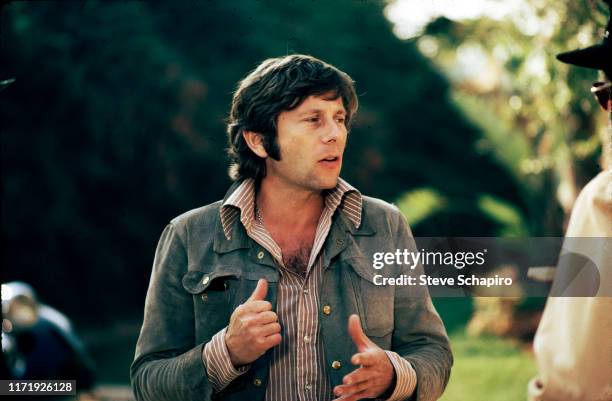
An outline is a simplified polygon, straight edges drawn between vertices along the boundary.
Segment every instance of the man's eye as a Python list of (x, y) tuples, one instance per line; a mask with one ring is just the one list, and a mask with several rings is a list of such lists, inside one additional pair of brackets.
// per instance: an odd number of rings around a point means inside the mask
[(345, 121), (345, 117), (339, 117), (335, 120), (340, 123), (344, 123)]
[(319, 118), (317, 117), (311, 117), (306, 119), (307, 122), (311, 122), (314, 123), (319, 122)]

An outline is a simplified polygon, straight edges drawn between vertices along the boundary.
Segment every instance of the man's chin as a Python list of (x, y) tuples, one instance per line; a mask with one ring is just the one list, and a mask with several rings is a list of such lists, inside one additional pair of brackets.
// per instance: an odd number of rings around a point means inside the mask
[(327, 190), (334, 189), (337, 185), (339, 176), (334, 177), (336, 178), (330, 179), (332, 178), (324, 180), (325, 181), (321, 183), (321, 190)]

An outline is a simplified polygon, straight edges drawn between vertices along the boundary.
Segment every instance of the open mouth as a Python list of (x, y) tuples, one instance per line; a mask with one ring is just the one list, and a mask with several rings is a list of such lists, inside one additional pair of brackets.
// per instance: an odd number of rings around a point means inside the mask
[(332, 167), (338, 166), (340, 159), (338, 156), (329, 156), (321, 160), (318, 162), (325, 166)]

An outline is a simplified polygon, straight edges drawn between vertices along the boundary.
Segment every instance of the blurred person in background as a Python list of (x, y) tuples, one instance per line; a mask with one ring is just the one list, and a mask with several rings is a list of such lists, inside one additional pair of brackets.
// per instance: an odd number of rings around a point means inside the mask
[[(606, 165), (603, 171), (590, 181), (579, 194), (572, 211), (566, 234), (566, 242), (578, 244), (582, 254), (592, 261), (598, 270), (599, 277), (597, 293), (590, 297), (560, 292), (549, 297), (534, 340), (534, 350), (540, 374), (529, 382), (528, 389), (529, 401), (612, 401), (612, 299), (609, 294), (612, 280), (612, 168)], [(612, 83), (612, 56), (611, 19), (608, 23), (603, 42), (587, 48), (563, 53), (556, 56), (560, 61), (574, 65), (603, 71), (604, 81), (595, 83), (591, 89), (598, 102), (608, 115), (608, 130), (604, 149), (604, 162), (610, 162), (610, 154), (605, 152), (612, 152)], [(558, 266), (553, 285), (553, 292), (563, 283), (571, 282), (564, 275), (572, 275), (571, 268), (566, 271)], [(607, 5), (611, 6), (611, 0), (606, 0)]]
[(89, 400), (96, 399), (93, 389), (95, 382), (94, 363), (76, 334), (69, 319), (61, 312), (39, 301), (34, 290), (30, 285), (23, 282), (14, 281), (3, 284), (1, 289), (2, 303), (2, 335), (3, 379), (22, 380), (76, 380), (77, 396), (79, 400)]

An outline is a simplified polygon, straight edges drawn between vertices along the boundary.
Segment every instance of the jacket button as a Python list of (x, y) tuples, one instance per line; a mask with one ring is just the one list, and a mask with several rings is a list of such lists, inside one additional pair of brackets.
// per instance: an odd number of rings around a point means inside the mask
[(332, 368), (337, 370), (341, 368), (342, 366), (341, 362), (336, 360), (334, 362), (333, 360), (331, 367), (332, 365)]
[(209, 276), (205, 276), (202, 282), (204, 285), (208, 284), (208, 283), (210, 280)]
[(253, 384), (258, 387), (262, 385), (262, 381), (258, 378), (256, 378), (255, 380), (254, 378)]
[(208, 295), (207, 293), (203, 293), (201, 296), (201, 299), (206, 302), (208, 299)]
[(264, 253), (265, 252), (261, 251), (257, 254), (257, 258), (260, 260), (263, 259), (264, 255)]
[(329, 315), (331, 314), (331, 310), (332, 310), (330, 305), (324, 305), (322, 310), (325, 315)]

